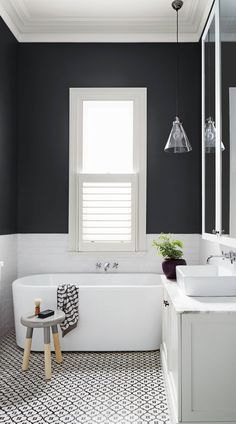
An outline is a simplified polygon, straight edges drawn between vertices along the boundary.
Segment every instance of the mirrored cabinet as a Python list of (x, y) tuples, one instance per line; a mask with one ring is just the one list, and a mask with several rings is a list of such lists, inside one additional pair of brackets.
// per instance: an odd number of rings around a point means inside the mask
[(204, 144), (204, 166), (205, 170), (204, 187), (204, 202), (205, 206), (204, 210), (205, 232), (210, 234), (214, 228), (215, 230), (215, 193), (216, 189), (215, 172), (215, 96), (215, 17), (213, 14), (209, 24), (202, 45), (203, 50), (204, 76), (204, 92), (205, 94), (203, 98), (203, 119), (204, 125), (203, 130)]
[(202, 228), (203, 238), (218, 241), (222, 244), (236, 247), (236, 0), (215, 0), (214, 4), (202, 37)]

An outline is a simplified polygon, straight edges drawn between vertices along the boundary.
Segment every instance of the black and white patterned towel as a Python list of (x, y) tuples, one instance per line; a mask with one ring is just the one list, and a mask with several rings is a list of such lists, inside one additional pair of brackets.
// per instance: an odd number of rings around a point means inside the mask
[(61, 310), (65, 313), (65, 320), (60, 325), (62, 332), (62, 338), (72, 330), (77, 327), (78, 320), (79, 316), (79, 287), (73, 284), (60, 284), (57, 289), (57, 308)]

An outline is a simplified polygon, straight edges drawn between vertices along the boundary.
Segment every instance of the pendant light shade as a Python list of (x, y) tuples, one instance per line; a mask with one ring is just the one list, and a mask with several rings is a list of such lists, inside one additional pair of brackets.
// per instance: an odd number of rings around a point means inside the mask
[(188, 152), (192, 150), (190, 143), (182, 125), (178, 117), (176, 117), (174, 122), (167, 142), (164, 151), (170, 153), (184, 153)]
[(176, 117), (173, 124), (168, 140), (164, 149), (165, 152), (172, 153), (186, 153), (191, 151), (192, 149), (191, 145), (186, 134), (178, 116), (179, 104), (179, 65), (178, 42), (178, 12), (183, 5), (183, 0), (176, 0), (172, 2), (172, 8), (176, 11), (177, 19), (177, 50), (176, 73)]
[[(216, 133), (215, 124), (212, 118), (210, 117), (208, 118), (207, 118), (205, 126), (205, 152), (208, 153), (215, 153), (216, 145)], [(225, 147), (222, 141), (221, 142), (221, 151), (225, 151)]]

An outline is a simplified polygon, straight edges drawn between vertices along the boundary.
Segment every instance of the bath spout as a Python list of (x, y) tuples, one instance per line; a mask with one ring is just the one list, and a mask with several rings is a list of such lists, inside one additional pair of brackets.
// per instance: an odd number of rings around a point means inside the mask
[(107, 271), (110, 267), (110, 262), (109, 264), (108, 262), (104, 264), (104, 271), (107, 272)]

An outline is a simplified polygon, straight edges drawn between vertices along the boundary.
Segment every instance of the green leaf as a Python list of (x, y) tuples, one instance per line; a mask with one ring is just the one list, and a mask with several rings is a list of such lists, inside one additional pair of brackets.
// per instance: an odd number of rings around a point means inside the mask
[(183, 256), (183, 252), (181, 249), (183, 248), (183, 244), (180, 240), (174, 239), (172, 235), (171, 234), (167, 234), (161, 233), (157, 240), (153, 240), (153, 247), (157, 248), (157, 253), (166, 259), (179, 259)]

